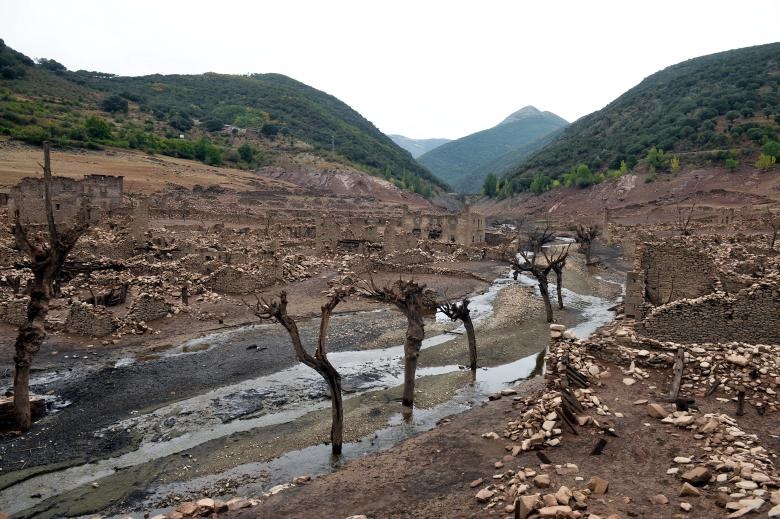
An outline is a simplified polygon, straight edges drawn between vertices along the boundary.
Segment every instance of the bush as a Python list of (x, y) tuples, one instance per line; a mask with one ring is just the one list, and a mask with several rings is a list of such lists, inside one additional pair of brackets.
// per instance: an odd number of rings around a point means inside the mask
[(271, 123), (267, 123), (262, 126), (261, 131), (262, 134), (267, 137), (275, 137), (279, 133), (280, 129), (276, 124)]
[(733, 158), (727, 158), (725, 161), (725, 165), (729, 170), (730, 172), (734, 172), (739, 165), (739, 161)]
[(169, 118), (169, 125), (174, 128), (184, 133), (188, 131), (193, 127), (193, 123), (190, 117), (178, 113)]
[(88, 137), (92, 138), (92, 139), (107, 140), (111, 139), (112, 135), (112, 129), (110, 123), (103, 119), (97, 116), (91, 116), (84, 122), (84, 129)]
[(774, 165), (776, 161), (776, 157), (768, 155), (762, 153), (759, 157), (754, 166), (759, 170), (763, 172), (770, 170)]
[(115, 94), (112, 94), (103, 99), (101, 106), (102, 110), (109, 113), (127, 113), (129, 109), (129, 105), (127, 100), (120, 96)]

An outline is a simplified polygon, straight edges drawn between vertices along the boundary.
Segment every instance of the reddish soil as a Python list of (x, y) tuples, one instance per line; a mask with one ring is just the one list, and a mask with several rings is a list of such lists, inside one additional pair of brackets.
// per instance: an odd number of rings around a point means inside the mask
[(772, 172), (762, 173), (749, 166), (743, 166), (733, 173), (723, 169), (709, 168), (686, 171), (676, 175), (659, 173), (656, 180), (648, 183), (643, 174), (632, 174), (585, 189), (572, 187), (555, 189), (538, 196), (528, 193), (500, 201), (485, 201), (478, 206), (487, 216), (495, 219), (542, 218), (548, 215), (558, 219), (570, 217), (600, 220), (605, 207), (610, 209), (610, 218), (625, 224), (649, 223), (673, 220), (676, 216), (676, 204), (689, 205), (695, 202), (700, 209), (695, 216), (699, 216), (709, 209), (733, 208), (737, 210), (747, 207), (776, 206), (780, 201), (780, 176)]

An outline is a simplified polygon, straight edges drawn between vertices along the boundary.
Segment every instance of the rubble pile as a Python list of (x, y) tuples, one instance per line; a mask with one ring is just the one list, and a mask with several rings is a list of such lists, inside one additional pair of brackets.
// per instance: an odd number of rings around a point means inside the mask
[[(539, 469), (524, 467), (516, 471), (511, 470), (493, 475), (492, 481), (474, 495), (477, 502), (485, 504), (485, 509), (496, 509), (507, 514), (513, 514), (521, 519), (532, 518), (600, 519), (601, 516), (586, 512), (590, 498), (599, 498), (608, 492), (609, 481), (598, 476), (591, 476), (586, 484), (585, 478), (578, 475), (580, 470), (577, 465), (571, 463), (563, 465), (540, 464)], [(551, 472), (558, 475), (575, 476), (576, 481), (583, 482), (582, 486), (561, 486), (556, 490), (551, 485)], [(472, 489), (482, 485), (484, 481), (480, 479), (472, 482)]]
[(622, 337), (614, 335), (600, 335), (597, 340), (585, 341), (584, 345), (594, 351), (599, 350), (627, 364), (649, 368), (669, 367), (673, 365), (676, 352), (683, 347), (685, 361), (681, 388), (683, 392), (698, 395), (710, 394), (717, 390), (733, 398), (741, 387), (745, 390), (747, 402), (763, 411), (780, 412), (780, 345), (733, 342), (718, 344), (681, 345), (673, 342), (662, 342), (628, 333)]

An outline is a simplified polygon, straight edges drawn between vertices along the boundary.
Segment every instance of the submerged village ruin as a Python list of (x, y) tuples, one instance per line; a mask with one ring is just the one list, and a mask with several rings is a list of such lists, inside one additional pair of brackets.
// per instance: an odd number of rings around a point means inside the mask
[[(693, 207), (667, 221), (641, 225), (615, 210), (574, 226), (570, 218), (491, 222), (468, 204), (456, 211), (313, 192), (237, 191), (214, 185), (187, 188), (171, 184), (152, 195), (125, 191), (121, 176), (87, 174), (80, 178), (52, 177), (49, 198), (54, 227), (67, 228), (88, 205), (88, 222), (54, 280), (45, 321), (46, 339), (31, 364), (31, 431), (14, 436), (13, 361), (4, 372), (2, 467), (0, 509), (12, 517), (111, 516), (174, 518), (210, 516), (293, 517), (335, 492), (340, 482), (329, 480), (333, 389), (338, 387), (344, 450), (333, 477), (392, 454), (400, 441), (442, 434), (473, 413), (494, 412), (458, 437), (480, 451), (458, 465), (456, 515), (511, 517), (741, 517), (749, 514), (778, 515), (780, 475), (776, 467), (780, 381), (780, 256), (771, 212)], [(27, 324), (33, 270), (14, 230), (0, 229), (0, 320), (7, 343)], [(3, 196), (3, 220), (45, 237), (48, 223), (44, 180), (26, 177)], [(374, 517), (370, 503), (380, 501), (381, 488), (353, 481), (363, 498), (348, 498), (329, 517)], [(469, 370), (467, 334), (454, 307), (467, 298), (476, 342), (474, 370)], [(417, 339), (411, 402), (407, 398), (409, 352), (398, 346)], [(416, 496), (423, 517), (437, 515), (432, 492)], [(540, 294), (548, 292), (555, 321), (548, 324)], [(328, 370), (338, 371), (338, 386), (326, 386)], [(559, 278), (546, 267), (562, 257)], [(653, 462), (636, 470), (636, 458), (650, 456)], [(459, 452), (447, 452), (441, 463), (454, 464)], [(413, 462), (396, 477), (412, 478)], [(289, 346), (290, 336), (304, 348), (303, 354)], [(550, 278), (543, 288), (535, 268)], [(330, 344), (323, 340), (332, 317)], [(320, 325), (318, 349), (310, 353)]]

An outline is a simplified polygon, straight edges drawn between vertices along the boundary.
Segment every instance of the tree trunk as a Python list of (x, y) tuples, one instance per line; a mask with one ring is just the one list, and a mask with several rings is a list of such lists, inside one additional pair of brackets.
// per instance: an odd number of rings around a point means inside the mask
[(404, 384), (402, 404), (409, 409), (413, 408), (416, 371), (419, 354), (424, 336), (424, 326), (421, 315), (407, 314), (408, 325), (406, 338), (404, 346)]
[(559, 309), (563, 310), (564, 306), (562, 292), (562, 270), (555, 270), (556, 278), (556, 285), (557, 283), (556, 289), (558, 301), (558, 305)]
[(404, 385), (402, 403), (404, 407), (413, 408), (415, 379), (417, 364), (421, 342), (409, 336), (407, 336), (404, 348), (405, 352), (404, 363)]
[(590, 243), (586, 243), (584, 249), (586, 266), (589, 266), (591, 263), (591, 245)]
[(546, 315), (546, 319), (548, 323), (553, 323), (553, 309), (551, 304), (549, 291), (547, 279), (544, 277), (539, 277), (538, 280), (541, 295), (543, 299), (545, 307)]
[(28, 431), (32, 424), (29, 394), (29, 377), (31, 364), (34, 357), (38, 352), (46, 336), (44, 324), (45, 318), (48, 312), (50, 296), (50, 283), (36, 272), (36, 278), (33, 282), (30, 298), (27, 309), (27, 323), (20, 327), (15, 344), (14, 405), (17, 425), (22, 432)]
[(332, 419), (331, 432), (332, 453), (339, 456), (342, 452), (344, 419), (343, 410), (341, 379), (340, 374), (328, 363), (327, 368), (319, 372), (325, 378), (330, 390), (331, 396)]
[(469, 366), (472, 372), (476, 372), (477, 366), (477, 352), (475, 334), (474, 327), (470, 315), (468, 315), (462, 320), (467, 334), (469, 354)]

